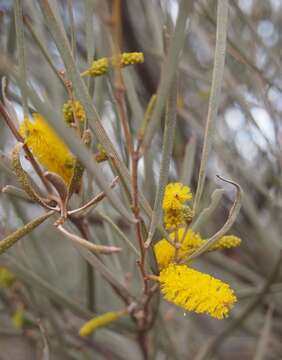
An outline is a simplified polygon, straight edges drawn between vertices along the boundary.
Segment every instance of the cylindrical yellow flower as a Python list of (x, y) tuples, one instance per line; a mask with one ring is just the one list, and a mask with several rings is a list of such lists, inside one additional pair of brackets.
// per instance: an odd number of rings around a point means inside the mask
[(102, 58), (94, 61), (89, 69), (81, 73), (81, 76), (90, 76), (95, 77), (100, 76), (105, 74), (109, 71), (111, 67), (117, 67), (115, 66), (124, 67), (130, 65), (143, 63), (144, 61), (144, 54), (141, 52), (133, 52), (129, 53), (125, 53), (114, 55), (113, 57), (109, 58)]
[(206, 241), (201, 238), (199, 234), (194, 232), (190, 229), (186, 232), (184, 228), (180, 228), (177, 232), (177, 237), (174, 231), (170, 236), (170, 240), (178, 242), (180, 246), (177, 253), (177, 259), (175, 259), (176, 250), (174, 246), (169, 243), (165, 238), (156, 243), (154, 247), (154, 250), (159, 268), (162, 269), (168, 266), (172, 262), (181, 261), (179, 260), (184, 260), (194, 251), (202, 245)]
[(18, 308), (14, 314), (13, 315), (11, 319), (13, 324), (16, 329), (21, 329), (23, 327), (24, 323), (24, 313), (22, 308)]
[(95, 330), (99, 328), (104, 327), (115, 321), (124, 315), (124, 311), (119, 311), (121, 312), (109, 312), (102, 315), (96, 317), (87, 322), (81, 327), (79, 331), (79, 335), (83, 337), (91, 335)]
[(83, 107), (79, 101), (74, 101), (70, 100), (64, 104), (63, 107), (63, 113), (65, 121), (69, 124), (73, 123), (75, 120), (75, 116), (76, 118), (76, 119), (82, 122), (86, 119), (86, 115)]
[(180, 226), (185, 224), (185, 220), (183, 211), (181, 210), (183, 209), (169, 209), (164, 211), (164, 216), (163, 221), (166, 228), (166, 229), (170, 229), (170, 230), (178, 228)]
[(227, 249), (236, 247), (240, 245), (241, 244), (241, 240), (239, 237), (232, 235), (226, 235), (221, 238), (213, 245), (209, 248), (209, 251), (212, 251), (227, 248)]
[[(190, 229), (186, 232), (184, 228), (180, 228), (176, 232), (172, 232), (169, 236), (172, 242), (178, 242), (179, 246), (177, 253), (177, 258), (175, 258), (176, 250), (174, 246), (165, 239), (162, 239), (154, 245), (154, 250), (159, 269), (162, 269), (166, 267), (171, 263), (176, 263), (184, 260), (196, 250), (206, 243), (208, 241), (201, 238), (200, 234), (195, 232)], [(239, 237), (231, 235), (222, 237), (217, 243), (209, 248), (209, 251), (213, 251), (222, 249), (227, 248), (232, 248), (240, 245), (241, 241)]]
[(110, 63), (108, 58), (102, 58), (94, 61), (93, 62), (90, 68), (82, 73), (81, 76), (90, 76), (95, 77), (103, 75), (109, 71), (109, 69)]
[(12, 286), (16, 280), (16, 276), (14, 274), (4, 267), (0, 267), (0, 288), (8, 288)]
[(163, 239), (159, 241), (154, 245), (154, 251), (159, 269), (162, 269), (168, 266), (173, 260), (175, 253), (175, 247), (169, 243), (166, 239)]
[(174, 265), (172, 264), (160, 272), (159, 280), (161, 284), (161, 291), (165, 299), (189, 311), (192, 311), (198, 313), (205, 313), (217, 319), (222, 319), (228, 316), (230, 310), (236, 301), (236, 297), (229, 285), (220, 280), (190, 268), (185, 265)]
[(170, 183), (166, 186), (163, 201), (163, 209), (166, 210), (170, 210), (174, 209), (175, 210), (182, 209), (183, 206), (185, 202), (191, 200), (192, 198), (192, 194), (190, 189), (188, 186), (184, 186), (182, 183), (178, 182), (176, 183)]
[(25, 140), (25, 142), (31, 150), (36, 159), (45, 167), (50, 171), (55, 173), (61, 176), (68, 185), (72, 178), (74, 162), (74, 157), (68, 148), (51, 127), (49, 127), (44, 118), (39, 114), (33, 114), (34, 121), (25, 118), (19, 129), (20, 133)]
[(111, 59), (111, 64), (114, 66), (125, 66), (130, 65), (139, 64), (144, 62), (144, 54), (141, 52), (130, 52), (128, 53), (124, 53), (117, 55), (113, 56)]

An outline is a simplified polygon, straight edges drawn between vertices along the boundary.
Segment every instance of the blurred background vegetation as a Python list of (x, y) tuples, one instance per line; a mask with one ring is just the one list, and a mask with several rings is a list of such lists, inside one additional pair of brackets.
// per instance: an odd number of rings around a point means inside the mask
[[(161, 301), (156, 324), (152, 331), (156, 359), (282, 359), (282, 335), (281, 276), (267, 282), (281, 251), (282, 215), (281, 179), (282, 161), (282, 64), (281, 60), (282, 36), (282, 3), (278, 0), (230, 0), (226, 57), (220, 102), (211, 140), (212, 145), (208, 160), (207, 176), (200, 208), (204, 209), (210, 205), (215, 189), (224, 189), (213, 196), (213, 212), (200, 226), (201, 235), (208, 237), (215, 233), (225, 223), (235, 195), (231, 186), (218, 180), (216, 173), (239, 183), (244, 193), (241, 211), (231, 231), (242, 239), (242, 246), (238, 249), (202, 256), (197, 263), (197, 267), (226, 281), (236, 290), (238, 301), (229, 318), (218, 322), (204, 315), (191, 314)], [(0, 288), (0, 359), (48, 359), (46, 337), (51, 359), (142, 359), (129, 319), (121, 320), (107, 330), (101, 329), (93, 338), (85, 340), (78, 337), (78, 328), (95, 313), (121, 309), (121, 301), (94, 269), (94, 309), (89, 309), (87, 291), (87, 263), (70, 243), (52, 227), (52, 220), (39, 227), (0, 259), (0, 265), (7, 267), (17, 275), (17, 281), (13, 288)], [(144, 64), (124, 69), (126, 110), (132, 134), (136, 134), (151, 96), (158, 91), (167, 45), (166, 35), (173, 32), (178, 14), (179, 2), (175, 0), (120, 0), (120, 26), (118, 35), (110, 20), (115, 1), (83, 0), (49, 0), (58, 23), (65, 31), (70, 43), (77, 68), (81, 71), (87, 68), (92, 59), (111, 55), (113, 38), (120, 37), (122, 51), (143, 51), (145, 58)], [(196, 191), (210, 95), (216, 37), (216, 15), (217, 1), (200, 0), (188, 1), (189, 10), (185, 34), (179, 58), (178, 71), (177, 124), (169, 176), (169, 181), (182, 181)], [(37, 1), (23, 0), (24, 28), (24, 46), (27, 80), (40, 99), (62, 117), (62, 107), (68, 96), (56, 72), (65, 69), (61, 51), (56, 46), (44, 14)], [(93, 210), (88, 218), (91, 237), (95, 243), (120, 246), (124, 249), (123, 253), (105, 258), (105, 263), (116, 275), (121, 282), (127, 282), (134, 291), (140, 287), (140, 282), (135, 255), (125, 243), (123, 235), (137, 246), (133, 226), (106, 200)], [(19, 123), (23, 120), (21, 93), (18, 82), (9, 77), (9, 70), (20, 64), (21, 51), (17, 45), (13, 1), (3, 0), (0, 4), (0, 67), (2, 82), (1, 98), (7, 97)], [(129, 162), (114, 93), (115, 89), (108, 76), (86, 81), (93, 103), (110, 138), (125, 163)], [(2, 238), (42, 213), (39, 207), (19, 197), (11, 190), (0, 193), (0, 233)], [(158, 181), (164, 125), (162, 120), (158, 125), (152, 141), (139, 165), (139, 185), (152, 207)], [(9, 159), (15, 140), (2, 120), (0, 126), (1, 161), (0, 186), (18, 185), (10, 168)], [(72, 204), (77, 207), (100, 191), (92, 173), (87, 172), (81, 197), (75, 196)], [(110, 182), (113, 178), (108, 164), (100, 164), (101, 170)], [(124, 191), (119, 188), (115, 193), (128, 205)], [(37, 104), (30, 102), (29, 107), (41, 111)], [(93, 149), (95, 153), (98, 141), (94, 134)], [(23, 324), (16, 317), (24, 318)], [(27, 162), (25, 168), (31, 170)]]

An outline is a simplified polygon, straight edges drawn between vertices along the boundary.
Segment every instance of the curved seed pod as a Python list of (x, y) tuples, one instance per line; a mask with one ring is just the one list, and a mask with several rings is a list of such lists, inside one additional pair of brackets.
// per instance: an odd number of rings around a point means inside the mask
[(29, 196), (30, 198), (44, 207), (50, 209), (52, 209), (34, 189), (28, 176), (24, 169), (22, 168), (20, 160), (20, 152), (23, 146), (23, 144), (21, 143), (17, 143), (13, 149), (12, 154), (12, 164), (14, 172), (20, 184), (25, 191)]
[(15, 244), (16, 242), (29, 233), (43, 222), (48, 218), (54, 214), (54, 211), (50, 211), (36, 218), (30, 222), (6, 237), (2, 240), (0, 242), (0, 254), (4, 253), (7, 250)]

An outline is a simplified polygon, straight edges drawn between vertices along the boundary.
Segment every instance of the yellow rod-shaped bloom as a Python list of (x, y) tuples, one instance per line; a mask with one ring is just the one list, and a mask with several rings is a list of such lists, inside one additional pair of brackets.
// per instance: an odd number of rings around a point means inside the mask
[(20, 133), (23, 137), (27, 145), (31, 150), (36, 159), (45, 167), (50, 171), (55, 173), (61, 176), (68, 185), (72, 178), (74, 162), (74, 157), (66, 145), (58, 136), (51, 127), (49, 127), (43, 117), (39, 114), (33, 114), (34, 122), (27, 118), (25, 118), (19, 129)]
[(103, 75), (109, 71), (110, 66), (110, 62), (108, 58), (103, 58), (96, 60), (92, 63), (91, 67), (82, 73), (81, 72), (81, 76), (90, 76), (95, 77)]
[(16, 280), (16, 276), (6, 268), (1, 266), (0, 269), (0, 288), (8, 288), (12, 286)]
[(221, 238), (213, 245), (209, 248), (209, 251), (213, 251), (221, 249), (227, 248), (227, 249), (236, 247), (240, 245), (241, 244), (241, 240), (239, 237), (232, 235), (226, 235)]
[(178, 182), (174, 183), (170, 183), (166, 186), (163, 201), (163, 209), (166, 210), (175, 210), (182, 209), (183, 206), (185, 202), (191, 200), (192, 198), (192, 194), (190, 189), (188, 186), (184, 186), (182, 183)]
[(205, 274), (190, 268), (185, 265), (172, 265), (172, 264), (160, 272), (159, 280), (161, 284), (161, 291), (165, 299), (183, 308), (188, 311), (192, 311), (198, 313), (205, 313), (217, 319), (222, 319), (228, 316), (230, 310), (236, 301), (236, 297), (229, 285), (207, 274)]
[(171, 229), (169, 230), (175, 229), (185, 224), (184, 214), (182, 210), (183, 209), (169, 209), (164, 211), (164, 216), (163, 221), (166, 228), (167, 229)]
[(84, 109), (80, 102), (76, 100), (76, 101), (69, 100), (69, 101), (64, 104), (63, 107), (63, 113), (65, 121), (69, 124), (73, 123), (75, 122), (75, 118), (80, 121), (82, 122), (85, 121), (86, 117), (86, 114)]
[(13, 324), (16, 329), (22, 329), (22, 328), (24, 324), (24, 313), (22, 308), (18, 308), (13, 315), (11, 319)]
[(91, 335), (95, 330), (99, 328), (104, 327), (115, 321), (124, 315), (124, 311), (119, 311), (121, 312), (109, 312), (102, 315), (96, 317), (92, 319), (87, 322), (81, 327), (79, 331), (79, 335), (83, 337)]
[(114, 66), (119, 66), (123, 67), (129, 65), (139, 64), (144, 62), (144, 54), (141, 52), (130, 52), (128, 53), (124, 53), (116, 55), (111, 58), (111, 65)]
[(90, 68), (85, 71), (81, 73), (81, 76), (90, 76), (95, 77), (100, 76), (105, 74), (109, 71), (111, 67), (124, 67), (130, 65), (139, 64), (144, 62), (144, 54), (141, 52), (131, 52), (129, 53), (124, 53), (116, 55), (110, 58), (103, 58), (93, 61), (93, 62)]
[[(170, 233), (170, 238), (172, 242), (179, 241), (179, 248), (177, 252), (177, 258), (175, 258), (176, 252), (176, 248), (172, 245), (166, 239), (162, 239), (154, 245), (154, 250), (159, 268), (160, 270), (168, 266), (172, 262), (176, 263), (184, 260), (196, 250), (207, 242), (207, 240), (202, 239), (201, 236), (190, 229), (186, 233), (185, 228), (181, 228), (177, 230), (177, 237), (175, 232)], [(231, 235), (222, 237), (217, 243), (210, 248), (209, 251), (213, 251), (227, 248), (231, 248), (239, 246), (241, 242), (241, 238)]]
[(156, 243), (154, 247), (154, 250), (159, 268), (160, 270), (166, 267), (172, 262), (183, 260), (189, 255), (196, 249), (202, 245), (204, 241), (199, 234), (194, 232), (190, 229), (186, 232), (184, 228), (182, 228), (177, 231), (177, 239), (174, 232), (170, 234), (170, 238), (173, 242), (177, 240), (179, 243), (179, 248), (177, 254), (177, 259), (175, 259), (176, 250), (174, 246), (169, 243), (165, 238)]

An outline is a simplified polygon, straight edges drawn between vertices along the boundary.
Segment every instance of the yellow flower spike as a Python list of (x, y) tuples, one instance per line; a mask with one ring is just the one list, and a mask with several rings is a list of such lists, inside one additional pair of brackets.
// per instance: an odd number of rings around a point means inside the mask
[(81, 76), (90, 76), (94, 77), (103, 75), (107, 73), (110, 69), (110, 67), (114, 67), (118, 66), (122, 67), (135, 64), (139, 64), (144, 62), (144, 54), (141, 52), (132, 52), (130, 53), (124, 53), (116, 55), (110, 58), (102, 58), (97, 60), (93, 62), (90, 68), (85, 71), (81, 73)]
[(14, 274), (4, 267), (0, 267), (0, 288), (9, 288), (13, 285), (16, 280), (16, 276)]
[(229, 285), (207, 274), (205, 274), (190, 268), (185, 265), (174, 265), (172, 264), (160, 272), (159, 280), (161, 284), (161, 292), (166, 300), (189, 311), (192, 311), (198, 313), (205, 313), (217, 319), (222, 319), (228, 316), (230, 310), (236, 301), (236, 297)]
[(83, 337), (91, 335), (95, 330), (99, 328), (104, 327), (117, 320), (125, 314), (124, 310), (119, 312), (109, 312), (96, 317), (87, 322), (81, 327), (79, 331), (79, 335)]
[(185, 232), (185, 228), (182, 228), (177, 231), (177, 237), (175, 237), (175, 232), (170, 234), (170, 238), (173, 242), (177, 240), (180, 244), (180, 246), (177, 252), (177, 259), (175, 259), (176, 250), (174, 246), (169, 243), (165, 238), (156, 243), (154, 247), (154, 250), (159, 268), (162, 269), (168, 266), (170, 262), (184, 260), (205, 242), (198, 233), (193, 232), (191, 229)]
[(182, 183), (178, 182), (174, 183), (170, 183), (166, 186), (163, 201), (163, 209), (166, 210), (172, 210), (170, 209), (177, 210), (182, 209), (183, 206), (185, 202), (191, 200), (192, 198), (192, 194), (190, 189), (188, 186), (184, 186)]
[(74, 101), (70, 100), (64, 104), (63, 107), (63, 113), (65, 121), (69, 124), (73, 123), (75, 121), (74, 114), (76, 118), (76, 119), (82, 122), (85, 121), (86, 117), (86, 115), (83, 107), (79, 101)]
[(163, 239), (159, 241), (154, 245), (154, 251), (159, 269), (162, 269), (166, 267), (171, 263), (173, 259), (175, 254), (175, 250), (174, 246), (169, 243), (166, 239)]
[(13, 324), (16, 329), (22, 329), (24, 322), (24, 313), (22, 308), (18, 308), (13, 315), (11, 319)]
[(68, 148), (51, 127), (49, 127), (44, 118), (39, 114), (33, 114), (34, 121), (25, 118), (19, 129), (20, 133), (23, 137), (27, 145), (31, 150), (36, 159), (45, 167), (50, 171), (55, 173), (61, 176), (68, 185), (72, 178), (74, 162), (75, 158), (74, 157)]
[(190, 224), (193, 219), (194, 214), (192, 209), (188, 206), (184, 206), (182, 212), (183, 210), (183, 217), (186, 224)]
[(164, 224), (167, 230), (168, 229), (175, 229), (180, 226), (185, 224), (184, 211), (183, 213), (182, 209), (170, 209), (164, 211)]
[(241, 240), (239, 237), (232, 235), (226, 235), (219, 239), (214, 245), (209, 248), (209, 251), (212, 251), (227, 248), (227, 249), (236, 247), (240, 245), (241, 244)]
[(94, 61), (93, 62), (90, 68), (82, 73), (81, 76), (90, 76), (95, 77), (103, 75), (108, 72), (110, 67), (110, 63), (108, 58), (102, 58)]
[[(144, 54), (141, 52), (132, 52), (128, 53), (122, 53), (122, 54), (118, 56), (121, 66), (125, 66), (130, 65), (144, 63)], [(115, 63), (116, 59), (114, 56), (112, 59), (113, 64)]]
[(164, 224), (167, 229), (175, 229), (181, 226), (181, 225), (190, 224), (193, 218), (193, 212), (189, 206), (187, 206), (183, 205), (181, 208), (177, 209), (172, 209), (164, 210)]

